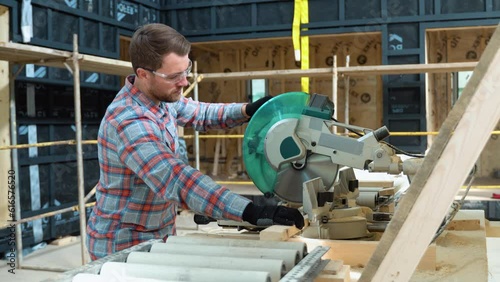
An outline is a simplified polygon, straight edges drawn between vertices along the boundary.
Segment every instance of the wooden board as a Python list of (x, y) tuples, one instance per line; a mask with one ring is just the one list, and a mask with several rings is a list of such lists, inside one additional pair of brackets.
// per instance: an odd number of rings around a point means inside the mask
[(487, 281), (490, 276), (488, 272), (488, 258), (485, 233), (484, 218), (484, 211), (480, 210), (461, 210), (457, 215), (458, 219), (476, 220), (480, 222), (480, 227), (478, 230), (466, 231), (456, 231), (448, 230), (443, 232), (436, 242), (436, 271), (432, 272), (428, 271), (417, 270), (413, 275), (411, 281), (417, 282), (438, 281), (442, 280), (447, 281), (457, 281), (461, 282), (476, 281)]
[(500, 222), (496, 221), (486, 221), (486, 236), (489, 237), (500, 237)]
[[(10, 145), (10, 98), (10, 89), (9, 76), (10, 74), (9, 63), (5, 61), (0, 61), (0, 146), (6, 146)], [(5, 182), (0, 185), (0, 194), (3, 195), (0, 199), (0, 228), (7, 225), (6, 221), (12, 219), (9, 214), (8, 205), (8, 190), (7, 181), (9, 176), (8, 172), (11, 168), (11, 157), (10, 150), (0, 150), (0, 179)], [(0, 6), (0, 41), (9, 41), (9, 12), (8, 7)]]
[[(407, 193), (398, 206), (398, 211), (392, 219), (377, 249), (359, 281), (407, 281), (411, 276), (431, 239), (439, 226), (454, 198), (480, 154), (490, 135), (500, 118), (500, 94), (500, 86), (497, 82), (500, 75), (500, 71), (497, 67), (500, 63), (500, 29), (497, 28), (461, 97), (452, 110), (441, 128), (440, 132), (418, 172), (415, 176)], [(420, 234), (415, 238), (411, 238), (415, 234)]]
[[(72, 57), (72, 53), (68, 51), (65, 51), (43, 47), (10, 42), (4, 41), (0, 41), (0, 60), (6, 60), (17, 63), (32, 64), (62, 68), (66, 68), (65, 63), (70, 61)], [(109, 74), (126, 76), (133, 73), (132, 67), (130, 62), (106, 58), (90, 55), (80, 54), (79, 57), (80, 70), (84, 71), (105, 73)]]
[(394, 181), (392, 180), (359, 180), (359, 187), (387, 187), (385, 188), (393, 187), (394, 185)]
[(339, 271), (335, 274), (321, 274), (313, 280), (315, 281), (313, 282), (350, 282), (351, 280), (350, 267), (349, 265), (343, 265)]
[[(426, 97), (427, 109), (426, 113), (427, 125), (427, 131), (438, 131), (452, 107), (451, 82), (451, 74), (447, 73), (428, 74)], [(427, 37), (428, 63), (439, 63), (448, 62), (447, 56), (448, 50), (448, 45), (446, 39), (446, 35), (444, 31), (437, 31), (433, 32), (428, 32)], [(435, 138), (435, 136), (428, 136), (429, 147)]]
[[(311, 250), (318, 246), (327, 246), (331, 248), (323, 257), (323, 259), (342, 260), (346, 264), (355, 267), (365, 267), (377, 247), (379, 243), (378, 241), (343, 240), (312, 239), (299, 237), (294, 237), (288, 240), (291, 241), (305, 242), (310, 250)], [(436, 270), (436, 248), (434, 244), (428, 247), (418, 267), (419, 269), (430, 270)]]
[(271, 241), (286, 241), (299, 232), (300, 232), (300, 230), (294, 226), (273, 225), (261, 231), (259, 235), (260, 239), (260, 240)]
[(466, 231), (479, 230), (480, 228), (480, 220), (475, 219), (477, 220), (454, 220), (450, 222), (446, 229), (449, 230), (462, 231)]

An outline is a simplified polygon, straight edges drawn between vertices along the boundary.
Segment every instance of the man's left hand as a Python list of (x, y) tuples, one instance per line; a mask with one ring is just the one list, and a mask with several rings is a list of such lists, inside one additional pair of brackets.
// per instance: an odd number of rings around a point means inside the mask
[(261, 98), (256, 101), (252, 103), (246, 104), (245, 110), (245, 114), (251, 118), (260, 107), (273, 97), (271, 96), (266, 96), (262, 98)]

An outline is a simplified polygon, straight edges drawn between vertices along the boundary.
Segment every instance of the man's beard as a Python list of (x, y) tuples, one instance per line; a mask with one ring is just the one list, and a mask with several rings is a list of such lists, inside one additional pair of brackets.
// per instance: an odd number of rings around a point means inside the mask
[[(159, 93), (155, 91), (154, 87), (150, 87), (149, 93), (158, 101), (170, 103), (171, 102), (175, 102), (179, 101), (180, 97), (181, 94), (178, 92), (182, 92), (182, 88), (175, 88), (170, 89), (170, 92), (166, 93)], [(173, 92), (174, 90), (175, 89), (175, 92)]]

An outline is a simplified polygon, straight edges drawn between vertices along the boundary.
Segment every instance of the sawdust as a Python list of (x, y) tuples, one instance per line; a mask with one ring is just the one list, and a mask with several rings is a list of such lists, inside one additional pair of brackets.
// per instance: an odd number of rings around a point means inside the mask
[(471, 243), (471, 239), (460, 235), (460, 234), (448, 232), (445, 235), (439, 238), (438, 239), (436, 243), (444, 247), (448, 247), (452, 246), (457, 247), (470, 245)]

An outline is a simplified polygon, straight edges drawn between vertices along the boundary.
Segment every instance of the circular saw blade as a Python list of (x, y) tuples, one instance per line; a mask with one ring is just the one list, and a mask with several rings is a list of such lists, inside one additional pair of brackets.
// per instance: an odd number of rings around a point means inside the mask
[(320, 177), (327, 189), (333, 185), (336, 178), (339, 166), (331, 161), (330, 157), (317, 154), (309, 154), (305, 160), (305, 165), (299, 168), (291, 163), (282, 163), (277, 171), (269, 163), (265, 154), (265, 139), (268, 134), (273, 134), (270, 130), (275, 124), (283, 120), (291, 118), (300, 119), (303, 109), (306, 107), (309, 100), (309, 95), (303, 92), (290, 92), (275, 97), (263, 105), (253, 116), (245, 132), (243, 143), (243, 155), (246, 168), (248, 174), (260, 191), (267, 196), (276, 195), (280, 198), (287, 201), (297, 203), (302, 203), (303, 195), (303, 183), (315, 178)]
[(289, 92), (277, 96), (271, 99), (261, 106), (252, 117), (246, 129), (243, 140), (243, 158), (247, 173), (259, 190), (267, 196), (273, 195), (278, 173), (268, 163), (265, 155), (264, 146), (265, 139), (270, 127), (279, 121), (289, 118), (294, 118), (299, 119), (305, 106), (306, 106), (309, 100), (309, 95), (303, 92)]
[(334, 183), (338, 169), (338, 165), (332, 163), (331, 158), (328, 156), (316, 154), (312, 154), (306, 158), (305, 166), (297, 170), (292, 163), (285, 163), (281, 165), (277, 174), (277, 177), (274, 189), (274, 193), (283, 200), (296, 203), (302, 203), (303, 197), (303, 183), (312, 179), (319, 177), (321, 178), (325, 187), (330, 188)]

